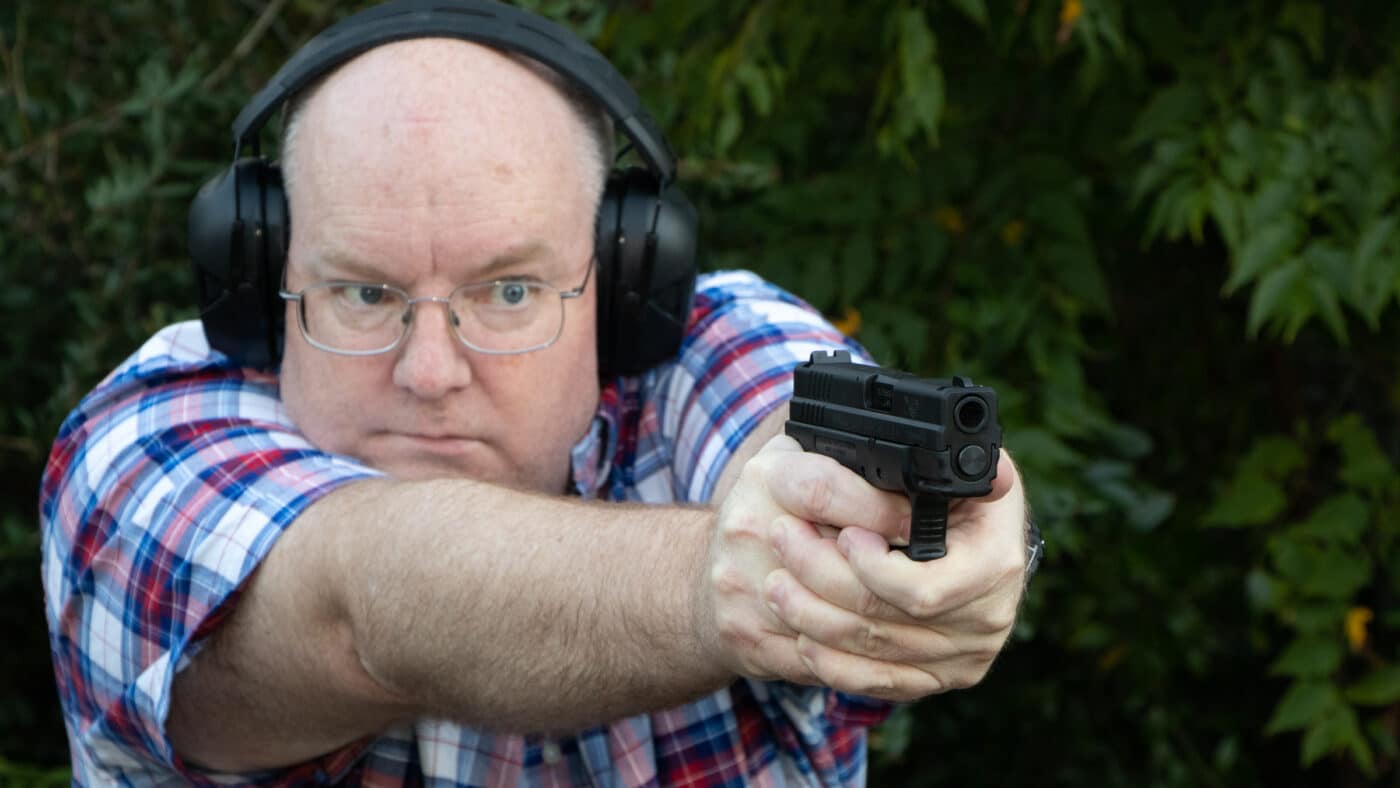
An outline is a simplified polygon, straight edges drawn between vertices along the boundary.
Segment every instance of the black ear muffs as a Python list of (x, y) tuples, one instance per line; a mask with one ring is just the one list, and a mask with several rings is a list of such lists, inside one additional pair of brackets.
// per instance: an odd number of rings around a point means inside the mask
[(289, 237), (289, 216), (279, 168), (260, 158), (243, 158), (235, 162), (228, 170), (206, 183), (192, 201), (189, 219), (189, 244), (198, 291), (201, 317), (210, 346), (235, 359), (242, 366), (265, 368), (275, 366), (280, 357), (284, 314), (278, 294)]
[(694, 208), (677, 188), (660, 189), (653, 175), (636, 167), (612, 173), (599, 210), (596, 250), (599, 270), (598, 295), (598, 350), (601, 377), (638, 374), (674, 356), (683, 338), (695, 286), (696, 217)]
[[(290, 218), (279, 168), (257, 155), (259, 131), (278, 106), (323, 75), (357, 55), (387, 42), (424, 37), (456, 38), (523, 55), (552, 68), (578, 86), (607, 111), (647, 167), (614, 172), (599, 210), (597, 230), (599, 367), (602, 377), (639, 374), (673, 357), (678, 352), (690, 310), (696, 278), (696, 211), (673, 183), (677, 166), (668, 144), (624, 78), (592, 47), (562, 26), (528, 12), (490, 0), (395, 0), (350, 16), (318, 35), (296, 53), (241, 112), (234, 122), (235, 160), (229, 169), (207, 182), (192, 202), (189, 219), (189, 246), (198, 287), (200, 313), (210, 345), (242, 366), (269, 368), (280, 363), (285, 308), (278, 297), (290, 236)], [(246, 144), (255, 155), (238, 158)]]

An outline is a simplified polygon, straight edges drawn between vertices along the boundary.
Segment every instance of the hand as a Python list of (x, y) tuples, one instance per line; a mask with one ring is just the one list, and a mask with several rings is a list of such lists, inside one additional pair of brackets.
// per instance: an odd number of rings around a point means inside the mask
[(771, 544), (771, 527), (779, 517), (794, 517), (842, 528), (859, 528), (868, 535), (884, 534), (891, 538), (907, 537), (911, 511), (907, 497), (878, 490), (827, 456), (804, 452), (795, 440), (779, 434), (743, 465), (736, 483), (722, 502), (710, 545), (707, 571), (701, 579), (701, 642), (718, 644), (718, 658), (735, 673), (756, 679), (781, 679), (812, 684), (822, 682), (799, 656), (797, 633), (779, 619), (764, 600), (765, 580), (782, 566)]
[(765, 579), (765, 591), (783, 624), (796, 634), (798, 655), (817, 682), (840, 690), (894, 700), (911, 700), (933, 693), (970, 686), (981, 680), (1008, 638), (1023, 590), (1025, 574), (1025, 500), (1019, 475), (1007, 452), (1003, 449), (993, 492), (986, 498), (958, 501), (950, 508), (947, 556), (930, 562), (915, 562), (889, 547), (888, 535), (866, 527), (845, 527), (837, 539), (824, 539), (810, 522), (817, 518), (779, 517), (773, 524), (772, 539), (783, 564)]

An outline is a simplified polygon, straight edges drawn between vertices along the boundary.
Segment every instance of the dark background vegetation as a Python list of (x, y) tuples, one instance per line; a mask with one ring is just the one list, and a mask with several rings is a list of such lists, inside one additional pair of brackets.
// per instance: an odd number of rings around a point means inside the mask
[[(797, 2), (539, 0), (526, 4), (574, 26), (610, 56), (639, 89), (682, 157), (682, 184), (703, 210), (706, 266), (752, 268), (801, 294), (854, 333), (884, 361), (929, 375), (963, 373), (1001, 390), (1007, 444), (1020, 460), (1049, 551), (1012, 644), (979, 689), (930, 699), (901, 714), (874, 735), (875, 785), (1213, 786), (1399, 784), (1400, 614), (1400, 424), (1400, 146), (1400, 6), (1390, 1), (860, 0)], [(56, 427), (82, 394), (160, 325), (194, 314), (184, 235), (188, 199), (231, 155), (227, 127), (237, 110), (300, 42), (361, 4), (323, 0), (128, 0), (118, 3), (12, 0), (0, 7), (0, 525), (0, 781), (65, 782), (66, 749), (48, 659), (39, 576), (37, 481)]]

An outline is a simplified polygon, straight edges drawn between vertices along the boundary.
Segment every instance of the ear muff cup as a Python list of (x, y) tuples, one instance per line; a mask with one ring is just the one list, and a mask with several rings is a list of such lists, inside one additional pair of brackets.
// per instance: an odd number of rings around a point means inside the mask
[(278, 364), (281, 352), (284, 310), (278, 295), (289, 240), (290, 220), (279, 168), (260, 158), (243, 158), (205, 184), (191, 203), (188, 226), (189, 250), (194, 267), (201, 317), (210, 346), (235, 359), (242, 366), (269, 368)]
[(696, 281), (696, 210), (677, 188), (661, 189), (651, 172), (631, 167), (611, 174), (599, 211), (595, 245), (598, 263), (598, 347), (600, 374), (604, 379), (619, 375), (636, 375), (674, 356), (681, 345), (688, 319)]

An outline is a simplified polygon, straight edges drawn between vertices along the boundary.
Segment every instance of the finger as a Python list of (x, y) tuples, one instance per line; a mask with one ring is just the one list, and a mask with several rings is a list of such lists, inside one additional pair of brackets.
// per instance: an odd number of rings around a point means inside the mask
[(788, 571), (779, 569), (770, 574), (766, 582), (765, 597), (775, 614), (792, 630), (836, 650), (877, 660), (920, 665), (947, 660), (960, 655), (966, 650), (993, 651), (1001, 645), (988, 637), (986, 643), (972, 642), (966, 639), (955, 642), (939, 631), (916, 625), (864, 617), (830, 603), (803, 586)]
[(807, 685), (821, 685), (821, 681), (811, 670), (807, 662), (802, 659), (797, 649), (797, 637), (773, 634), (765, 637), (753, 645), (752, 660), (760, 669), (748, 677), (760, 680), (770, 680), (779, 679)]
[(783, 433), (780, 433), (775, 435), (766, 442), (760, 451), (765, 452), (775, 451), (775, 452), (798, 453), (805, 452), (798, 441)]
[(806, 453), (796, 456), (776, 452), (765, 457), (769, 472), (766, 477), (770, 495), (784, 511), (809, 522), (826, 524), (840, 528), (858, 526), (880, 533), (890, 539), (907, 538), (911, 509), (907, 496), (880, 490), (834, 460), (819, 454)]
[[(1005, 523), (998, 523), (995, 528), (948, 529), (949, 552), (937, 561), (915, 562), (900, 553), (889, 550), (876, 535), (852, 528), (842, 533), (837, 544), (859, 582), (876, 596), (914, 619), (925, 622), (937, 621), (942, 625), (965, 624), (974, 632), (1000, 635), (1010, 628), (1021, 591), (1021, 580), (1024, 570), (1024, 548), (998, 537), (997, 530), (1007, 530)], [(991, 508), (997, 504), (979, 504)]]
[(949, 688), (936, 675), (908, 665), (877, 660), (833, 649), (806, 637), (799, 637), (797, 651), (808, 668), (823, 685), (845, 692), (888, 700), (901, 701), (914, 700)]
[[(772, 545), (786, 571), (801, 585), (829, 603), (861, 616), (903, 623), (916, 623), (913, 619), (879, 597), (863, 584), (838, 546), (839, 540), (822, 539), (810, 524), (791, 516), (781, 516), (772, 523)], [(883, 544), (883, 538), (871, 532), (852, 528), (843, 531), (861, 530), (872, 540)]]

